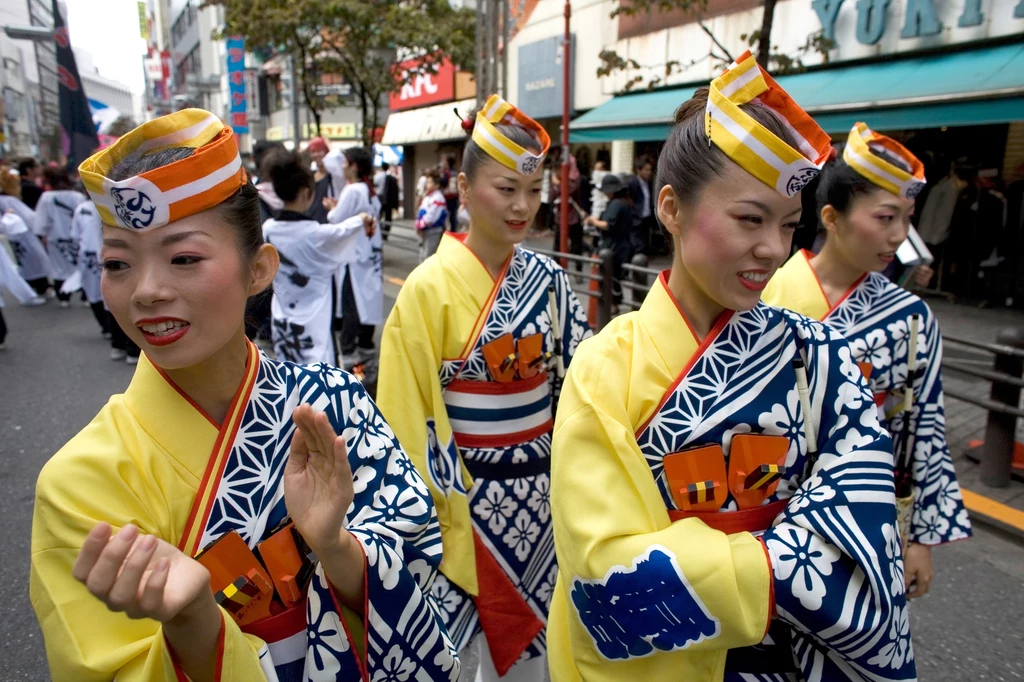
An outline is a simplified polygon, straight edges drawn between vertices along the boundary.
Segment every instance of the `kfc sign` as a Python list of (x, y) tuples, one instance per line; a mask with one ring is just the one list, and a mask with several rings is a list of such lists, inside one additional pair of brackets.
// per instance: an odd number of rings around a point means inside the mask
[[(389, 107), (391, 111), (396, 111), (452, 101), (455, 95), (454, 91), (455, 67), (446, 58), (437, 67), (437, 73), (421, 72), (402, 84), (399, 90), (389, 95)], [(401, 62), (395, 68), (397, 77), (405, 81), (406, 75), (422, 62), (418, 59)]]

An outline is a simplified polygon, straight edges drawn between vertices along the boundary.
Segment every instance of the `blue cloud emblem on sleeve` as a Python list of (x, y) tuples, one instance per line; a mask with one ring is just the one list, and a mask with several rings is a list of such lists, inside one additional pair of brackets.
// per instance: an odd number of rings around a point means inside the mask
[(720, 635), (720, 622), (709, 613), (684, 576), (673, 552), (659, 545), (652, 545), (629, 566), (613, 566), (601, 580), (574, 579), (571, 596), (578, 617), (593, 639), (598, 652), (608, 660), (619, 660), (650, 655), (656, 650), (668, 652), (685, 649), (706, 639)]

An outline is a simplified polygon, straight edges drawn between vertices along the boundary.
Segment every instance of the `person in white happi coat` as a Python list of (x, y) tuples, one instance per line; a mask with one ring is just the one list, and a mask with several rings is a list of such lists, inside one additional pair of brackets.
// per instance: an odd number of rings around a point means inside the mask
[(45, 249), (39, 239), (31, 229), (35, 222), (35, 211), (20, 199), (21, 185), (20, 176), (14, 171), (0, 165), (0, 213), (6, 219), (0, 219), (0, 231), (7, 236), (21, 275), (39, 295), (45, 295), (48, 288), (51, 275), (51, 265)]
[(374, 220), (366, 213), (357, 214), (338, 224), (322, 224), (305, 216), (314, 195), (314, 178), (308, 167), (293, 152), (277, 152), (264, 163), (265, 175), (273, 183), (274, 191), (284, 204), (277, 218), (268, 219), (263, 226), (264, 238), (278, 250), (280, 266), (274, 280), (271, 310), (273, 343), (278, 360), (306, 364), (320, 362), (335, 365), (336, 355), (331, 331), (332, 313), (332, 277), (343, 263), (354, 260), (360, 236), (374, 232)]
[(66, 169), (58, 168), (45, 168), (44, 173), (45, 181), (52, 189), (43, 193), (37, 204), (35, 221), (33, 228), (36, 234), (43, 240), (50, 258), (55, 290), (63, 308), (69, 307), (70, 294), (60, 292), (63, 282), (73, 276), (77, 269), (78, 246), (71, 234), (71, 223), (75, 208), (87, 199), (85, 195), (73, 190)]
[[(17, 298), (22, 305), (37, 305), (45, 303), (45, 299), (37, 296), (33, 289), (20, 275), (6, 248), (0, 242), (0, 288), (6, 288)], [(4, 305), (3, 295), (0, 295), (0, 350), (4, 350), (7, 333), (7, 327), (2, 312)]]
[[(339, 269), (336, 279), (337, 295), (336, 316), (342, 318), (341, 341), (342, 366), (347, 369), (370, 364), (376, 353), (373, 337), (376, 325), (383, 324), (383, 257), (382, 238), (379, 231), (359, 237), (354, 260)], [(336, 202), (326, 200), (332, 207), (328, 214), (329, 223), (339, 223), (361, 213), (367, 213), (375, 219), (379, 219), (381, 204), (372, 186), (373, 162), (371, 153), (363, 147), (351, 147), (340, 154), (330, 153), (324, 158), (325, 167), (335, 176), (339, 168), (346, 183)]]
[(102, 264), (101, 260), (102, 242), (102, 223), (93, 201), (86, 201), (77, 206), (73, 215), (70, 232), (72, 239), (78, 242), (77, 268), (80, 279), (80, 287), (88, 302), (105, 338), (111, 339), (109, 315), (104, 305), (101, 289)]

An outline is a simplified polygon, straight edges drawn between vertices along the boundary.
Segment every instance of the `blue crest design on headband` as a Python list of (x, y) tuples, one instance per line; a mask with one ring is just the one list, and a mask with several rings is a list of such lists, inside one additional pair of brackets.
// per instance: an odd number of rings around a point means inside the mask
[(152, 224), (156, 209), (151, 199), (142, 191), (132, 188), (113, 188), (110, 193), (116, 204), (115, 212), (124, 224), (138, 230), (144, 229)]

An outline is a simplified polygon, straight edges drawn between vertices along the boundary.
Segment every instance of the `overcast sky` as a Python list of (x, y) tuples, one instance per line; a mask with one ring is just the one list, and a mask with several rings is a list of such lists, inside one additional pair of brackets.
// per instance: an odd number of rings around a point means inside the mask
[(141, 93), (144, 88), (144, 75), (142, 59), (145, 52), (145, 43), (141, 38), (139, 30), (138, 0), (64, 0), (67, 6), (68, 24), (72, 46), (92, 53), (94, 65), (102, 76), (129, 86), (134, 92)]

